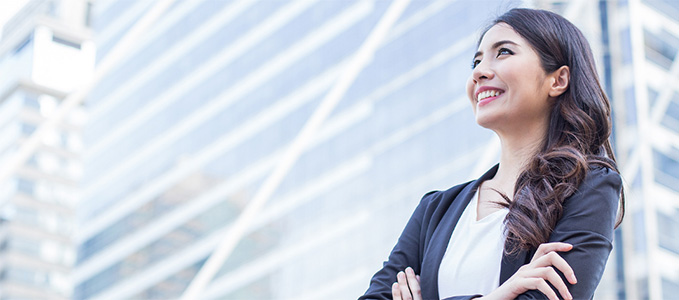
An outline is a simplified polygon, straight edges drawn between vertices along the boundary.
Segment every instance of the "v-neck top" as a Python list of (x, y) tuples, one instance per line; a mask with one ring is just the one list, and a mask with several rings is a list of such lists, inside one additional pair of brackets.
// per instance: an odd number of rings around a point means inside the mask
[(503, 208), (494, 212), (477, 221), (479, 194), (477, 190), (465, 209), (453, 231), (439, 268), (438, 285), (440, 299), (456, 295), (464, 295), (477, 294), (486, 295), (499, 286), (501, 263), (505, 238), (505, 227), (503, 221), (509, 209)]

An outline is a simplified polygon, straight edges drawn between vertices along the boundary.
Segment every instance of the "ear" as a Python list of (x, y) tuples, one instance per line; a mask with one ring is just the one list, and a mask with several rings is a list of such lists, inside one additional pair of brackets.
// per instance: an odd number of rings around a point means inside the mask
[(557, 97), (566, 91), (568, 88), (570, 80), (570, 71), (568, 66), (562, 66), (553, 72), (550, 76), (552, 79), (552, 84), (549, 91), (549, 97)]

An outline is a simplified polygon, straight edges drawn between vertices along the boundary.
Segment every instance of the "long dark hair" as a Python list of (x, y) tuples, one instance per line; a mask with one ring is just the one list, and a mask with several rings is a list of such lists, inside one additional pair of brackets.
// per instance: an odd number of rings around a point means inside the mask
[[(540, 150), (528, 163), (517, 179), (513, 201), (504, 195), (502, 197), (508, 202), (501, 204), (509, 208), (505, 222), (507, 230), (506, 253), (513, 253), (522, 249), (535, 249), (542, 243), (547, 242), (552, 231), (563, 213), (563, 201), (574, 193), (585, 178), (590, 167), (596, 165), (607, 167), (619, 173), (609, 138), (611, 131), (611, 114), (610, 103), (600, 83), (589, 44), (579, 29), (566, 19), (550, 11), (516, 8), (507, 12), (495, 20), (486, 30), (498, 23), (506, 23), (529, 43), (538, 54), (544, 71), (552, 73), (562, 66), (568, 66), (570, 71), (570, 84), (566, 91), (557, 98), (551, 111), (547, 135)], [(615, 226), (619, 225), (624, 214), (624, 194), (621, 192), (619, 213)]]

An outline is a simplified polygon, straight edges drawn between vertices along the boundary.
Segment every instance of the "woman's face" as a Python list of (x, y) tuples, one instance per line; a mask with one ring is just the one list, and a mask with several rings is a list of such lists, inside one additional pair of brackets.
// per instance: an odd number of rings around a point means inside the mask
[(546, 129), (550, 107), (549, 94), (550, 84), (546, 72), (542, 69), (540, 59), (530, 44), (505, 23), (498, 23), (487, 31), (483, 37), (473, 61), (473, 70), (467, 84), (467, 90), (478, 124), (497, 132), (520, 133), (530, 130)]

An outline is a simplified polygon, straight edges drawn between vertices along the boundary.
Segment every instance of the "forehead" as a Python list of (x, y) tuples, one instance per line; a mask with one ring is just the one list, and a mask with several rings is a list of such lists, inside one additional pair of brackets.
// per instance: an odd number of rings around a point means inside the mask
[(525, 41), (512, 27), (505, 23), (497, 23), (488, 30), (483, 36), (478, 46), (478, 50), (483, 51), (483, 50), (491, 47), (495, 43), (502, 40), (509, 40), (517, 44), (524, 45)]

